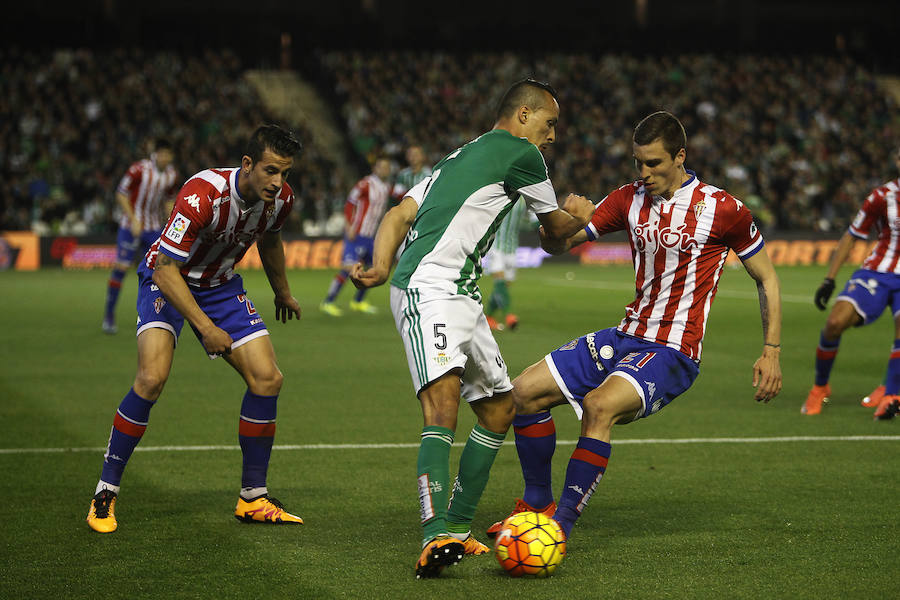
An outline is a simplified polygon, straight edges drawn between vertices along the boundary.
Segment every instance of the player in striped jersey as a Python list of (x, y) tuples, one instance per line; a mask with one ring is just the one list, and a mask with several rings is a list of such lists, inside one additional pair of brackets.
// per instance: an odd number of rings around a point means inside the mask
[[(554, 142), (559, 106), (551, 86), (531, 80), (514, 83), (501, 100), (494, 129), (461, 147), (436, 164), (432, 176), (417, 184), (384, 218), (376, 236), (373, 267), (354, 266), (350, 277), (358, 287), (374, 287), (387, 281), (395, 254), (403, 239), (407, 240), (391, 282), (391, 308), (405, 349), (415, 391), (420, 401), (424, 418), (417, 473), (423, 542), (416, 568), (416, 577), (434, 577), (467, 554), (482, 554), (489, 550), (470, 535), (471, 520), (488, 478), (490, 468), (512, 420), (511, 386), (505, 365), (482, 310), (478, 285), (482, 260), (503, 218), (520, 199), (532, 207), (548, 232), (559, 237), (568, 237), (585, 226), (594, 207), (585, 197), (570, 195), (560, 210), (540, 149)], [(453, 485), (449, 479), (449, 453), (453, 442), (461, 395), (466, 399), (478, 418), (460, 458), (458, 475)]]
[(204, 170), (188, 180), (181, 189), (167, 224), (139, 267), (137, 340), (138, 366), (135, 382), (118, 407), (87, 520), (93, 530), (107, 534), (117, 528), (114, 507), (125, 465), (147, 427), (150, 411), (160, 395), (170, 372), (176, 343), (186, 318), (210, 358), (221, 357), (241, 375), (247, 384), (241, 407), (238, 432), (243, 459), (242, 484), (234, 517), (246, 522), (303, 523), (299, 517), (287, 513), (278, 501), (268, 496), (266, 477), (275, 431), (276, 403), (283, 380), (266, 327), (233, 267), (255, 241), (274, 295), (275, 318), (284, 322), (301, 314), (285, 275), (285, 261), (280, 232), (295, 200), (286, 179), (301, 145), (290, 132), (273, 125), (260, 127), (251, 137), (240, 167)]
[[(780, 391), (782, 378), (779, 364), (781, 303), (778, 279), (750, 213), (742, 203), (723, 190), (700, 181), (693, 172), (685, 169), (686, 137), (681, 123), (672, 114), (660, 111), (648, 116), (637, 125), (633, 138), (634, 160), (641, 179), (613, 191), (599, 203), (587, 228), (563, 242), (543, 238), (544, 249), (555, 254), (613, 231), (625, 230), (630, 241), (635, 272), (635, 296), (618, 327), (591, 332), (564, 345), (524, 371), (514, 382), (515, 439), (525, 481), (524, 497), (516, 502), (514, 511), (535, 510), (553, 515), (568, 535), (602, 477), (610, 456), (611, 427), (652, 415), (690, 387), (698, 373), (707, 318), (729, 250), (734, 251), (758, 286), (764, 341), (762, 353), (752, 369), (756, 400), (767, 402)], [(559, 503), (555, 504), (551, 484), (551, 461), (555, 446), (555, 429), (550, 408), (569, 403), (582, 421), (581, 436), (570, 459)], [(495, 535), (500, 528), (499, 521), (488, 530)]]
[(500, 225), (495, 237), (494, 243), (487, 257), (488, 269), (492, 276), (493, 282), (493, 288), (489, 297), (485, 312), (489, 326), (494, 330), (515, 329), (518, 324), (518, 317), (510, 311), (511, 299), (509, 289), (510, 285), (515, 279), (517, 263), (517, 253), (519, 242), (519, 232), (527, 212), (524, 203), (516, 203), (513, 208)]
[[(320, 310), (331, 316), (340, 317), (344, 312), (334, 303), (348, 276), (350, 268), (359, 261), (367, 266), (371, 265), (374, 237), (388, 204), (390, 189), (388, 182), (392, 168), (389, 158), (380, 157), (375, 160), (372, 173), (357, 182), (346, 200), (344, 213), (346, 221), (343, 248), (342, 269), (335, 276), (330, 286), (326, 297), (320, 305)], [(376, 308), (364, 299), (367, 289), (358, 289), (349, 306), (352, 311), (373, 314), (377, 312)]]
[(394, 183), (391, 194), (393, 200), (392, 205), (400, 202), (405, 195), (409, 190), (423, 179), (431, 175), (432, 171), (431, 167), (426, 164), (426, 156), (422, 147), (416, 143), (407, 148), (406, 155), (408, 166), (400, 170), (395, 177)]
[[(824, 311), (835, 286), (835, 278), (857, 241), (865, 241), (873, 229), (877, 232), (878, 242), (858, 270), (853, 273), (829, 313), (817, 346), (815, 364), (815, 381), (801, 409), (802, 414), (818, 415), (831, 394), (829, 378), (838, 350), (842, 334), (848, 329), (873, 323), (890, 305), (894, 319), (895, 335), (888, 361), (884, 383), (863, 399), (862, 407), (875, 407), (874, 419), (891, 419), (900, 411), (900, 308), (900, 179), (895, 179), (873, 190), (867, 197), (852, 223), (839, 242), (828, 268), (826, 277), (815, 293), (815, 306)], [(900, 170), (900, 147), (894, 153), (895, 166)]]
[(170, 208), (177, 188), (177, 174), (173, 165), (174, 153), (171, 145), (166, 139), (158, 139), (149, 158), (138, 161), (131, 165), (121, 180), (116, 191), (116, 201), (122, 212), (117, 239), (117, 261), (109, 278), (102, 330), (108, 334), (116, 334), (115, 310), (124, 276), (136, 257), (143, 257), (159, 235), (164, 216)]

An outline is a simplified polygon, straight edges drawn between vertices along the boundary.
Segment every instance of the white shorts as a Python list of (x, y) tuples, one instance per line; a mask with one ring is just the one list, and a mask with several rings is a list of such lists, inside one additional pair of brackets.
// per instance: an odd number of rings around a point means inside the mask
[(430, 383), (455, 368), (464, 369), (461, 379), (461, 396), (470, 402), (511, 390), (512, 386), (505, 363), (479, 303), (466, 296), (432, 292), (430, 296), (417, 289), (404, 290), (391, 286), (390, 293), (391, 310), (403, 342), (414, 387), (417, 394)]
[(505, 253), (492, 249), (487, 256), (487, 269), (488, 273), (493, 274), (502, 273), (503, 278), (507, 281), (514, 281), (516, 276), (517, 260), (517, 255), (515, 252), (511, 253)]

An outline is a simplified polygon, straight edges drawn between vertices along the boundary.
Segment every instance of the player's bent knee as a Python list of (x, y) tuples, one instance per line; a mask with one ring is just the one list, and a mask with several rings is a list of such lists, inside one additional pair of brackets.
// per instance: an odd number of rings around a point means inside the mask
[(283, 383), (283, 375), (279, 369), (273, 365), (273, 368), (264, 372), (256, 372), (247, 377), (248, 383), (248, 387), (252, 393), (260, 395), (273, 396), (279, 394)]
[(136, 394), (145, 399), (151, 401), (156, 401), (161, 394), (167, 380), (167, 374), (165, 374), (150, 370), (139, 370), (134, 381), (133, 388)]

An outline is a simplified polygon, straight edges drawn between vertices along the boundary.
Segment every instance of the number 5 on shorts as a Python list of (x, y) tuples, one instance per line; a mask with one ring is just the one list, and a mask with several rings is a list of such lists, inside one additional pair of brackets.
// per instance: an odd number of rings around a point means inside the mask
[(434, 324), (434, 336), (437, 341), (435, 343), (435, 348), (439, 350), (443, 350), (447, 348), (447, 341), (446, 334), (440, 331), (440, 328), (446, 327), (446, 324)]

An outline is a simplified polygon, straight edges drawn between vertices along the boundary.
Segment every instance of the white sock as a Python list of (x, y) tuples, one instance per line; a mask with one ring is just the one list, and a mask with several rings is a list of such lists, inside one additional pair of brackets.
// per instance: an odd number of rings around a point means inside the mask
[(459, 533), (449, 532), (449, 535), (454, 538), (460, 541), (464, 541), (471, 535), (471, 531), (469, 531), (465, 533)]
[(267, 494), (267, 487), (250, 487), (246, 488), (242, 488), (240, 494), (241, 498), (247, 501), (255, 499)]
[(118, 495), (120, 490), (120, 486), (110, 484), (101, 480), (99, 480), (95, 490), (95, 495), (104, 490), (108, 490)]

